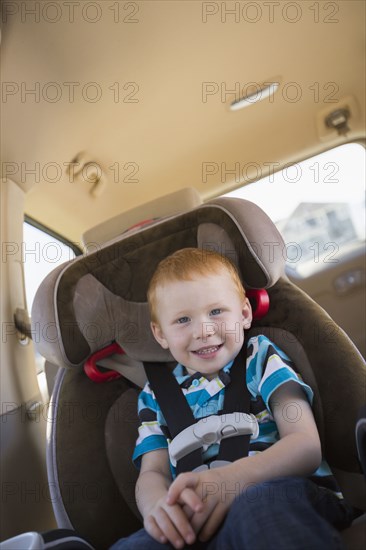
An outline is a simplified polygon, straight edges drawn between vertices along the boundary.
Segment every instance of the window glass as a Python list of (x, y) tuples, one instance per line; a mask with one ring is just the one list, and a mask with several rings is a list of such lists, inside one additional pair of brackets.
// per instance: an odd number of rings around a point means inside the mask
[(23, 252), (24, 272), (28, 313), (30, 313), (36, 291), (44, 278), (54, 269), (59, 265), (74, 258), (75, 254), (72, 248), (60, 240), (28, 222), (24, 222), (23, 231)]
[(341, 254), (363, 242), (365, 238), (365, 148), (358, 144), (346, 144), (296, 164), (289, 165), (284, 169), (246, 186), (229, 193), (225, 196), (244, 198), (254, 202), (263, 209), (276, 224), (286, 243), (286, 254), (287, 265), (301, 275), (305, 276), (309, 271), (309, 265), (332, 263), (337, 262)]

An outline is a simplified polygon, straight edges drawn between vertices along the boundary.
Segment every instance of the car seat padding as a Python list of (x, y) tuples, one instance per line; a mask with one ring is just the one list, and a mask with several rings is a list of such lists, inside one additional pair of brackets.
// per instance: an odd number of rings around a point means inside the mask
[[(267, 288), (270, 298), (270, 310), (264, 318), (253, 323), (253, 330), (264, 332), (290, 356), (304, 380), (313, 388), (315, 395), (314, 410), (326, 458), (332, 467), (359, 475), (360, 470), (354, 437), (354, 428), (360, 407), (364, 402), (366, 375), (362, 358), (350, 340), (319, 306), (287, 279), (284, 273), (284, 244), (275, 226), (261, 210), (247, 201), (226, 198), (213, 201), (181, 215), (117, 239), (94, 252), (59, 267), (46, 278), (37, 293), (32, 310), (32, 330), (38, 351), (54, 364), (67, 368), (64, 374), (54, 414), (56, 420), (53, 432), (53, 460), (71, 524), (99, 548), (107, 547), (112, 541), (139, 528), (130, 488), (125, 486), (124, 475), (126, 456), (130, 457), (136, 436), (136, 419), (127, 425), (128, 439), (122, 433), (126, 423), (121, 415), (117, 415), (122, 425), (113, 425), (114, 405), (121, 395), (122, 410), (131, 419), (132, 385), (122, 378), (107, 384), (93, 384), (82, 371), (83, 364), (93, 351), (115, 340), (131, 358), (148, 361), (170, 361), (170, 354), (161, 349), (151, 336), (146, 293), (148, 283), (160, 259), (181, 248), (192, 246), (217, 250), (236, 262), (246, 288)], [(104, 488), (98, 502), (91, 498), (70, 500), (70, 488), (75, 487), (86, 491), (97, 482)], [(64, 411), (77, 406), (81, 412), (70, 419)], [(107, 526), (103, 533), (99, 528), (102, 524)], [(111, 449), (114, 439), (118, 447)]]
[[(121, 395), (130, 390), (131, 386), (122, 378), (106, 385), (95, 384), (88, 379), (82, 371), (67, 369), (63, 371), (63, 380), (60, 386), (57, 403), (49, 419), (56, 428), (52, 433), (53, 458), (48, 458), (48, 462), (55, 461), (55, 480), (50, 479), (51, 488), (59, 487), (60, 496), (52, 495), (53, 503), (59, 505), (55, 499), (61, 498), (69, 520), (66, 525), (63, 518), (56, 518), (59, 525), (75, 529), (82, 536), (91, 540), (94, 546), (99, 549), (107, 548), (117, 539), (127, 535), (141, 527), (141, 523), (131, 510), (130, 503), (123, 498), (112, 472), (104, 444), (108, 414), (110, 426), (115, 421), (119, 428), (127, 428), (134, 431), (133, 410), (124, 408), (111, 417), (109, 413), (112, 406)], [(123, 433), (114, 433), (120, 454), (130, 456), (138, 430), (129, 439), (124, 437)], [(101, 530), (101, 525), (105, 526), (105, 530)]]
[[(138, 475), (138, 471), (131, 460), (138, 432), (137, 402), (139, 390), (131, 388), (122, 393), (122, 394), (111, 407), (106, 418), (105, 431), (105, 438), (107, 457), (115, 480), (121, 494), (132, 511), (140, 521), (143, 521), (136, 505), (135, 492), (135, 485)], [(123, 444), (120, 438), (123, 432)]]

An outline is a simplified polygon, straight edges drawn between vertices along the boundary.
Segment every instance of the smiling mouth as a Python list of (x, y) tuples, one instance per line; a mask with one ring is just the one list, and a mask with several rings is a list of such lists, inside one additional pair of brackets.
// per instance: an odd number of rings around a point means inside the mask
[(217, 352), (222, 346), (222, 344), (219, 345), (205, 347), (191, 352), (193, 353), (200, 356), (208, 355)]

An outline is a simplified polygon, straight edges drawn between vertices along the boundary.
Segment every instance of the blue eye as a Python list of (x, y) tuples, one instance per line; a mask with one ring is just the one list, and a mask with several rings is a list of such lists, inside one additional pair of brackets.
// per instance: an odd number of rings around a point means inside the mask
[(183, 324), (189, 322), (190, 320), (188, 316), (184, 316), (182, 317), (178, 319), (177, 318), (177, 323), (179, 324)]
[(222, 309), (220, 308), (216, 308), (212, 310), (211, 309), (210, 315), (218, 315), (222, 313)]

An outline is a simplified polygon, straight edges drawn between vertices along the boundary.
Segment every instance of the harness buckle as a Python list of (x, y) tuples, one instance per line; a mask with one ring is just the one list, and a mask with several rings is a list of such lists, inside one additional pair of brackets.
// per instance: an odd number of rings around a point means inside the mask
[(172, 465), (175, 466), (179, 460), (191, 452), (203, 446), (218, 443), (223, 439), (243, 435), (250, 435), (254, 439), (258, 438), (259, 430), (258, 423), (256, 418), (253, 414), (249, 414), (238, 412), (228, 414), (214, 415), (201, 419), (193, 425), (187, 427), (174, 438), (169, 445), (169, 454)]

